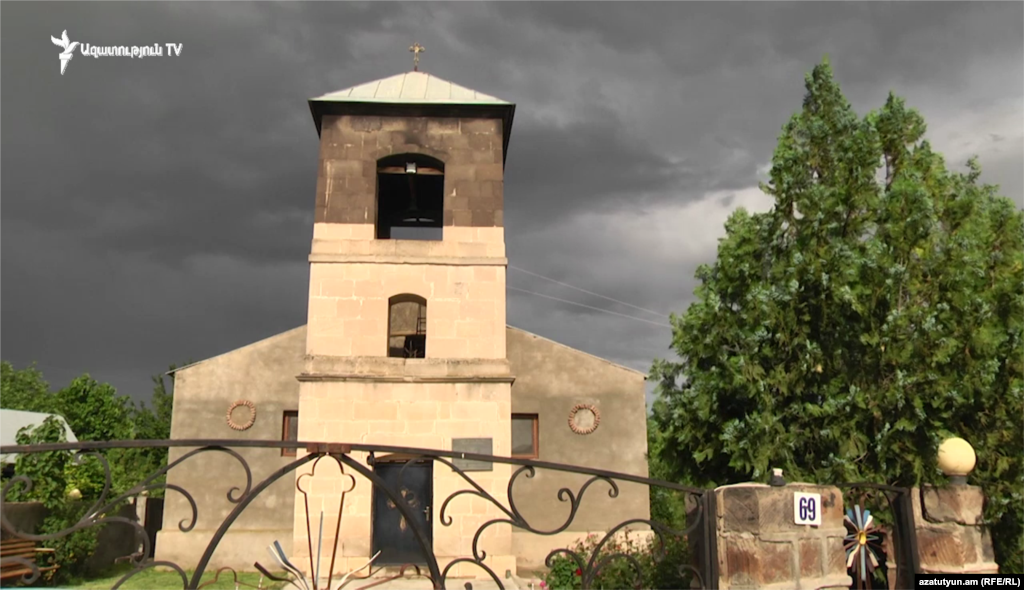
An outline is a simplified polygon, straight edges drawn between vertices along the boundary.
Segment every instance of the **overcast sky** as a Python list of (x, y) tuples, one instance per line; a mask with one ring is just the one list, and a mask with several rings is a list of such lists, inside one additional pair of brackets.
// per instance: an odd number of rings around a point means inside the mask
[[(691, 302), (696, 266), (713, 261), (725, 218), (738, 207), (764, 211), (771, 204), (755, 187), (767, 168), (780, 128), (801, 105), (804, 75), (827, 53), (843, 89), (860, 114), (880, 106), (891, 89), (925, 114), (932, 142), (955, 164), (979, 154), (986, 180), (1024, 206), (1024, 3), (998, 3), (427, 3), (2, 3), (2, 146), (2, 358), (20, 366), (35, 360), (55, 388), (85, 371), (139, 400), (150, 396), (149, 376), (174, 363), (208, 358), (305, 323), (318, 142), (306, 99), (411, 69), (410, 43), (424, 44), (421, 70), (518, 104), (506, 166), (506, 237), (511, 265), (666, 315), (646, 314), (509, 269), (508, 285), (661, 323)], [(510, 291), (507, 314), (510, 324), (643, 371), (667, 351), (671, 334), (666, 328)], [(49, 40), (66, 29), (70, 40), (100, 45), (183, 44), (181, 56), (143, 59), (74, 57), (61, 77), (59, 51)]]

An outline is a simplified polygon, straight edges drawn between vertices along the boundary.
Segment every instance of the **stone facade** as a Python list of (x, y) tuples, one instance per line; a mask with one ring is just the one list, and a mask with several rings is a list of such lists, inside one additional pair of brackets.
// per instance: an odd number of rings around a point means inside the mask
[[(296, 375), (303, 370), (302, 348), (306, 339), (306, 329), (300, 327), (184, 368), (174, 373), (174, 402), (170, 437), (177, 439), (275, 440), (282, 436), (282, 412), (296, 409)], [(215, 531), (235, 506), (225, 496), (232, 487), (245, 488), (245, 473), (240, 462), (225, 453), (207, 452), (186, 460), (168, 472), (167, 483), (187, 489), (198, 506), (194, 516), (191, 506), (183, 494), (167, 492), (164, 507), (164, 525), (157, 535), (156, 558), (183, 564), (195, 564)], [(288, 550), (292, 543), (292, 508), (294, 500), (294, 482), (285, 477), (263, 492), (263, 497), (247, 509), (228, 531), (214, 555), (213, 563), (242, 570), (251, 568), (256, 556), (251, 548), (259, 547), (258, 559), (264, 559), (265, 548), (277, 539)], [(237, 449), (252, 469), (253, 482), (258, 482), (293, 460), (276, 449)], [(251, 428), (244, 431), (233, 430), (227, 425), (225, 413), (235, 400), (247, 400), (255, 405), (256, 418)], [(177, 461), (193, 449), (170, 448), (169, 462)], [(186, 532), (179, 530), (179, 523), (189, 524), (194, 518), (194, 527)]]
[[(715, 489), (717, 509), (716, 521), (719, 580), (717, 587), (723, 590), (746, 588), (803, 590), (827, 587), (849, 587), (852, 582), (845, 567), (843, 542), (846, 532), (843, 522), (843, 499), (839, 488), (806, 484), (792, 484), (780, 487), (772, 487), (762, 484), (739, 484)], [(793, 492), (821, 493), (822, 504), (821, 527), (814, 527), (794, 524)]]
[[(297, 440), (450, 450), (454, 439), (490, 439), (490, 454), (511, 456), (513, 413), (536, 416), (539, 459), (646, 475), (646, 420), (642, 374), (506, 326), (506, 258), (503, 223), (503, 171), (514, 105), (417, 73), (409, 73), (312, 100), (310, 104), (320, 141), (306, 326), (177, 371), (172, 438), (208, 438), (219, 429), (228, 438), (268, 440), (283, 436), (286, 416), (297, 415)], [(305, 464), (263, 492), (229, 531), (209, 566), (251, 569), (253, 559), (265, 559), (266, 546), (277, 539), (297, 566), (308, 570), (318, 555), (323, 570), (351, 571), (365, 564), (373, 552), (375, 502), (369, 481), (327, 458)], [(508, 525), (489, 527), (479, 543), (497, 575), (542, 562), (548, 551), (589, 532), (601, 534), (614, 523), (649, 516), (647, 487), (625, 484), (616, 501), (594, 488), (562, 536), (513, 535)], [(190, 511), (185, 502), (168, 500), (157, 558), (192, 564), (230, 508), (221, 483), (232, 467), (229, 455), (205, 454), (171, 472), (170, 480), (190, 490), (201, 489), (197, 502), (201, 516), (194, 529), (184, 534), (174, 527)], [(431, 545), (442, 569), (453, 559), (472, 556), (472, 535), (487, 521), (505, 516), (502, 510), (481, 499), (462, 495), (449, 504), (442, 523), (439, 502), (470, 485), (439, 461), (431, 471)], [(440, 235), (431, 241), (394, 239), (377, 220), (397, 221), (391, 191), (378, 196), (378, 174), (413, 160), (432, 179), (427, 208), (442, 208)], [(556, 528), (565, 503), (558, 500), (558, 488), (577, 489), (585, 477), (541, 470), (535, 478), (520, 478), (514, 493), (518, 507), (538, 528)], [(416, 343), (425, 338), (423, 358), (390, 358), (392, 303), (416, 301)], [(239, 399), (254, 401), (259, 415), (249, 431), (228, 430), (222, 413), (208, 411)], [(295, 460), (277, 450), (243, 449), (257, 480)], [(490, 470), (469, 473), (474, 481), (504, 503), (512, 467), (494, 464)], [(571, 408), (585, 402), (605, 415), (598, 430), (585, 436), (573, 432), (566, 421)], [(485, 575), (477, 566), (456, 564), (449, 577)], [(351, 453), (357, 465), (369, 465), (366, 453)], [(316, 546), (322, 519), (324, 535), (320, 550)], [(374, 457), (400, 463), (405, 457)], [(327, 552), (338, 538), (337, 556)]]
[(502, 123), (500, 119), (380, 116), (325, 116), (322, 125), (315, 222), (337, 224), (374, 224), (377, 217), (376, 182), (378, 160), (390, 155), (407, 153), (428, 155), (445, 163), (445, 227), (503, 227), (503, 152)]
[(995, 561), (990, 533), (982, 526), (984, 497), (980, 486), (955, 485), (944, 488), (927, 487), (923, 491), (916, 488), (912, 489), (915, 522), (917, 530), (917, 545), (922, 573), (981, 574), (998, 574), (998, 566)]
[[(511, 386), (512, 412), (539, 414), (539, 460), (582, 465), (647, 476), (643, 374), (515, 328), (507, 326), (504, 330), (510, 372), (517, 378)], [(305, 357), (306, 331), (304, 326), (181, 369), (175, 372), (175, 414), (172, 426), (172, 438), (276, 439), (283, 434), (282, 412), (298, 409), (300, 383), (293, 376), (302, 373), (376, 375), (375, 389), (389, 387), (390, 363), (403, 363), (403, 359), (377, 358)], [(172, 469), (168, 479), (195, 495), (199, 517), (194, 529), (183, 534), (176, 525), (192, 516), (187, 500), (172, 492), (166, 498), (163, 530), (158, 534), (157, 558), (187, 565), (195, 564), (213, 533), (233, 506), (224, 495), (231, 486), (243, 484), (244, 475), (237, 461), (222, 453), (204, 453)], [(240, 571), (251, 570), (253, 561), (265, 560), (265, 547), (277, 539), (291, 555), (296, 511), (305, 509), (296, 500), (294, 478), (287, 476), (263, 492), (229, 531), (213, 556), (211, 567), (232, 566)], [(600, 483), (593, 486), (566, 532), (547, 537), (514, 530), (511, 543), (519, 571), (540, 570), (550, 550), (565, 547), (590, 533), (603, 535), (609, 526), (630, 517), (648, 516), (648, 494), (646, 486), (621, 483), (619, 497), (610, 499)], [(556, 498), (558, 488), (578, 489), (582, 476), (539, 470), (534, 478), (520, 478), (514, 492), (517, 505), (532, 524), (544, 529), (564, 522), (569, 506)], [(465, 377), (481, 367), (483, 360), (465, 363), (440, 359), (418, 359), (405, 365), (406, 374), (416, 373), (425, 385), (440, 376)], [(254, 482), (295, 460), (272, 449), (238, 449), (253, 468)], [(566, 419), (572, 406), (583, 401), (595, 405), (603, 415), (600, 429), (584, 437), (569, 430)], [(257, 408), (256, 423), (243, 433), (229, 428), (221, 411), (240, 398), (252, 400)], [(403, 399), (411, 388), (395, 389), (403, 416), (441, 414), (441, 410), (420, 402), (441, 403), (431, 398)], [(397, 435), (437, 435), (447, 427), (428, 424), (425, 418), (411, 420)], [(335, 431), (323, 427), (313, 440), (357, 443)], [(337, 467), (321, 462), (317, 480), (337, 472)], [(378, 431), (401, 427), (374, 423), (366, 428)], [(340, 409), (342, 417), (355, 417), (356, 406)], [(174, 448), (171, 460), (181, 457), (187, 450)], [(356, 538), (369, 539), (364, 523)], [(334, 517), (325, 521), (325, 531), (333, 531)], [(319, 503), (311, 526), (319, 528)], [(368, 406), (359, 406), (359, 416), (366, 416)], [(460, 417), (473, 408), (458, 408)], [(358, 478), (357, 485), (368, 486), (366, 479)], [(504, 488), (496, 497), (505, 501)], [(363, 565), (357, 555), (350, 561)], [(501, 369), (500, 358), (492, 371)], [(479, 436), (487, 436), (485, 424)], [(308, 407), (320, 411), (317, 403)]]
[[(300, 440), (340, 440), (379, 445), (451, 450), (453, 438), (491, 437), (494, 455), (511, 455), (511, 375), (506, 357), (504, 236), (502, 227), (502, 127), (499, 119), (462, 119), (418, 117), (328, 116), (323, 121), (314, 236), (310, 260), (310, 279), (305, 370), (299, 377)], [(427, 155), (444, 162), (444, 232), (442, 241), (376, 240), (378, 159), (402, 153)], [(431, 510), (433, 547), (441, 568), (452, 559), (472, 555), (472, 534), (486, 521), (503, 516), (498, 507), (468, 498), (449, 507), (454, 526), (444, 526), (438, 505)], [(427, 358), (388, 358), (389, 299), (402, 295), (414, 295), (426, 300)], [(347, 493), (340, 528), (342, 569), (355, 569), (371, 557), (373, 489), (358, 485)], [(325, 507), (325, 530), (333, 531), (337, 525), (336, 493), (349, 489), (346, 477), (334, 469), (331, 476), (318, 473), (308, 494), (309, 505)], [(494, 571), (516, 570), (509, 526), (489, 527), (480, 542)], [(310, 548), (304, 501), (295, 501), (294, 562), (308, 564)], [(432, 497), (444, 498), (468, 485), (458, 474), (434, 465)], [(496, 464), (491, 471), (474, 473), (474, 481), (498, 497), (506, 487), (512, 468)], [(458, 564), (451, 575), (480, 575), (479, 568)], [(333, 539), (325, 539), (320, 559), (326, 563)], [(296, 473), (298, 479), (311, 470), (309, 464)]]
[(308, 354), (313, 357), (368, 357), (387, 358), (388, 298), (402, 294), (417, 295), (427, 300), (428, 359), (505, 359), (505, 264), (502, 228), (467, 228), (445, 227), (445, 241), (374, 240), (373, 224), (359, 226), (318, 224), (314, 228), (310, 275)]

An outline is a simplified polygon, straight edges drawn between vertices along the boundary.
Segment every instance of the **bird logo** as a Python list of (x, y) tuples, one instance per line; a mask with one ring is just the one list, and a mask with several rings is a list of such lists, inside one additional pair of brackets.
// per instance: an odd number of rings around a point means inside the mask
[(69, 63), (73, 57), (73, 51), (80, 43), (70, 41), (66, 30), (64, 30), (61, 39), (51, 36), (51, 40), (53, 44), (63, 49), (59, 56), (61, 64), (61, 75), (63, 75)]

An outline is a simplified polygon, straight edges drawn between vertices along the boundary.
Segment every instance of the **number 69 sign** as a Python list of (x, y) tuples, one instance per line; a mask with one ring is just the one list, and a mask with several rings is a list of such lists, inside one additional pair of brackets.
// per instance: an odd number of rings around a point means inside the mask
[(798, 525), (821, 526), (821, 495), (816, 493), (810, 493), (794, 492), (794, 523)]

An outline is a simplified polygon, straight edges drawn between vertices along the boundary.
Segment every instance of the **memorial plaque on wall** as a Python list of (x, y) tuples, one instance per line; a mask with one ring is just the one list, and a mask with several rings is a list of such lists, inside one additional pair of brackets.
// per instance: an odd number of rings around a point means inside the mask
[[(489, 438), (457, 438), (452, 440), (452, 449), (454, 453), (465, 453), (493, 455), (493, 439)], [(467, 471), (493, 471), (492, 463), (488, 462), (461, 459), (456, 456), (453, 460), (453, 464), (460, 469)]]

